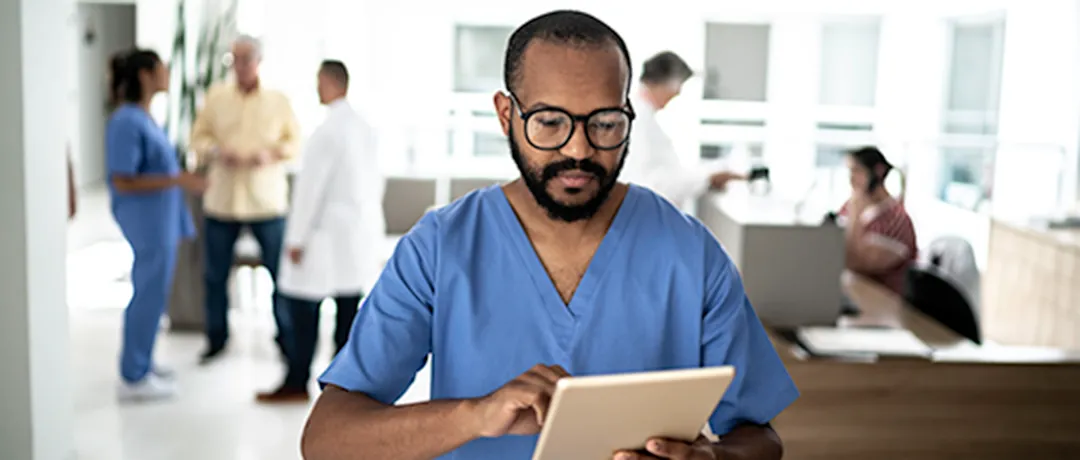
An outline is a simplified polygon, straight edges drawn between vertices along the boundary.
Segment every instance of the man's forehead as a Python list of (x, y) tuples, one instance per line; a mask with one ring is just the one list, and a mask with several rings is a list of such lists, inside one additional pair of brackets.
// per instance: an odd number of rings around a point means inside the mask
[(254, 54), (255, 48), (251, 43), (241, 42), (233, 45), (233, 54), (242, 54), (247, 55)]
[(529, 44), (524, 53), (517, 93), (526, 106), (539, 103), (561, 106), (569, 110), (586, 112), (592, 109), (622, 105), (625, 99), (629, 77), (629, 69), (619, 47), (613, 42), (586, 44), (559, 43), (545, 40), (537, 40)]

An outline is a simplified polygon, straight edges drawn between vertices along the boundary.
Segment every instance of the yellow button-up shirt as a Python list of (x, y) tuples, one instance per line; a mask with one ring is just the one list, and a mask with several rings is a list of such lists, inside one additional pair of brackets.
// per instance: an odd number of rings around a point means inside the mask
[(242, 167), (233, 168), (212, 160), (214, 153), (223, 149), (235, 150), (240, 157), (251, 157), (264, 150), (277, 151), (287, 162), (298, 154), (301, 134), (290, 103), (283, 93), (261, 87), (245, 94), (233, 82), (212, 86), (206, 95), (204, 105), (194, 122), (191, 144), (199, 164), (208, 166), (208, 188), (204, 197), (204, 210), (207, 215), (225, 220), (250, 221), (284, 216), (288, 208), (288, 186), (285, 162), (276, 162), (256, 168)]

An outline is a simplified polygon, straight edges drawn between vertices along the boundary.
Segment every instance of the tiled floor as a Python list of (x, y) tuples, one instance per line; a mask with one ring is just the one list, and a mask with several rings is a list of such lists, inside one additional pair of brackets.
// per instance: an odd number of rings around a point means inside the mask
[[(203, 343), (199, 334), (163, 333), (157, 347), (158, 360), (177, 371), (181, 393), (174, 401), (143, 405), (121, 405), (116, 402), (117, 362), (123, 308), (131, 291), (126, 278), (131, 255), (108, 216), (107, 201), (100, 190), (82, 194), (79, 218), (71, 226), (68, 282), (75, 399), (77, 459), (84, 460), (270, 460), (299, 458), (298, 446), (300, 431), (309, 410), (309, 405), (267, 406), (254, 404), (254, 392), (277, 385), (284, 371), (273, 344), (273, 324), (266, 300), (232, 313), (232, 337), (227, 357), (205, 368), (195, 364)], [(429, 370), (424, 369), (402, 401), (424, 400), (429, 396)], [(329, 335), (333, 323), (323, 323), (323, 337), (316, 364), (317, 372), (329, 362), (331, 350)], [(259, 297), (268, 298), (269, 278), (258, 272)], [(324, 317), (330, 321), (329, 306)]]

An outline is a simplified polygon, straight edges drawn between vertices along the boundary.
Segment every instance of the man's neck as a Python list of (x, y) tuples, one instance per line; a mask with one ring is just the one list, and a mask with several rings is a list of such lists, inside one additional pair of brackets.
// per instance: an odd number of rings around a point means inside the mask
[(643, 84), (640, 90), (640, 94), (642, 99), (648, 104), (648, 109), (654, 112), (659, 110), (659, 105), (656, 100), (656, 98), (651, 86), (648, 84)]
[(568, 222), (553, 218), (548, 213), (535, 199), (522, 179), (518, 179), (504, 187), (511, 205), (529, 236), (550, 236), (555, 235), (571, 244), (588, 237), (605, 234), (626, 195), (627, 187), (623, 184), (617, 184), (611, 191), (607, 199), (593, 216), (573, 222)]
[(247, 83), (238, 82), (237, 85), (239, 89), (240, 89), (242, 93), (249, 94), (257, 90), (260, 86), (260, 82), (258, 78), (257, 78)]

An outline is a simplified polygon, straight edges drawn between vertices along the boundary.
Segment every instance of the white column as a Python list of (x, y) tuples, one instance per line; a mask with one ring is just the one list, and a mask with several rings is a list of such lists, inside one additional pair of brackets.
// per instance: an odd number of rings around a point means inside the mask
[(1076, 103), (1077, 81), (1080, 76), (1075, 59), (1077, 47), (1076, 35), (1078, 9), (1075, 0), (1048, 0), (1036, 3), (1024, 2), (1012, 6), (1008, 11), (1005, 28), (1004, 60), (999, 115), (998, 139), (1002, 144), (996, 154), (993, 207), (996, 216), (1023, 218), (1056, 211), (1062, 194), (1072, 191), (1065, 183), (1075, 180), (1076, 159), (1075, 155), (1080, 125)]
[(75, 458), (72, 421), (73, 413), (65, 281), (66, 188), (64, 151), (66, 123), (57, 123), (71, 107), (66, 103), (65, 76), (72, 70), (66, 55), (75, 44), (63, 30), (72, 26), (73, 0), (0, 0), (0, 103), (0, 294), (0, 454), (2, 459), (57, 460)]
[(922, 11), (914, 11), (910, 9), (900, 9), (882, 18), (879, 47), (876, 98), (876, 117), (874, 132), (879, 140), (879, 146), (893, 162), (905, 166), (908, 174), (907, 194), (911, 202), (933, 198), (939, 165), (939, 156), (934, 140), (939, 137), (948, 58), (945, 45), (948, 41), (946, 23), (940, 18)]
[(818, 103), (820, 68), (821, 23), (817, 16), (805, 14), (787, 14), (775, 18), (771, 24), (768, 69), (768, 117), (766, 129), (769, 134), (764, 150), (765, 159), (771, 171), (774, 192), (783, 196), (800, 197), (811, 183), (813, 177), (808, 177), (806, 171), (814, 167), (816, 153), (814, 113)]

